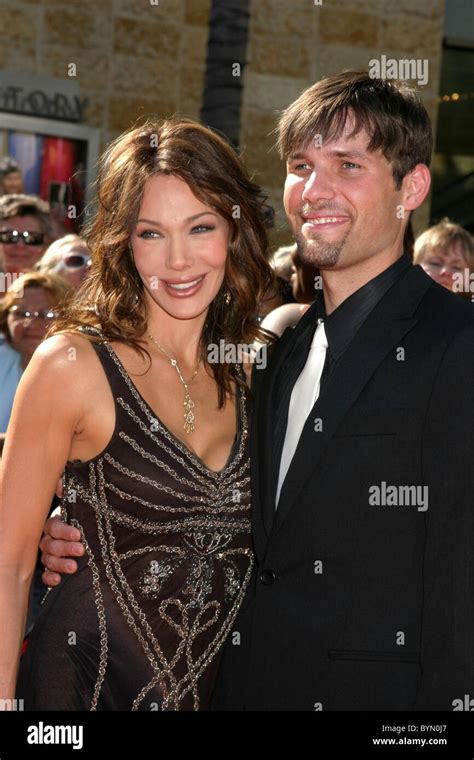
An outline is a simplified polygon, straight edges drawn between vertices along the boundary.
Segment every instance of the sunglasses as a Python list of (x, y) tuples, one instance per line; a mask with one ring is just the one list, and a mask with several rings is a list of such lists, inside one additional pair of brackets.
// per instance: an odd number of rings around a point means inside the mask
[(73, 269), (85, 267), (91, 265), (91, 257), (83, 254), (71, 254), (64, 257), (62, 261), (63, 266), (69, 269)]
[(12, 316), (15, 320), (34, 319), (35, 317), (39, 317), (43, 319), (50, 320), (54, 319), (58, 313), (51, 309), (46, 309), (37, 311), (33, 311), (27, 310), (18, 306), (12, 306), (8, 311)]
[(24, 244), (28, 246), (35, 246), (43, 244), (45, 237), (44, 233), (25, 231), (21, 232), (16, 230), (0, 230), (0, 242), (6, 244), (17, 244), (21, 238)]

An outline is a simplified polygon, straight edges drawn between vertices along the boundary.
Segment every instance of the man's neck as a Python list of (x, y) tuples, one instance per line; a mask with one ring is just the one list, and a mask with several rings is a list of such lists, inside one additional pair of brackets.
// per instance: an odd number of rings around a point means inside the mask
[(403, 255), (403, 250), (396, 254), (380, 257), (374, 257), (347, 268), (335, 270), (321, 270), (321, 274), (323, 285), (323, 290), (326, 314), (329, 315), (342, 303), (354, 293), (384, 271), (393, 264)]

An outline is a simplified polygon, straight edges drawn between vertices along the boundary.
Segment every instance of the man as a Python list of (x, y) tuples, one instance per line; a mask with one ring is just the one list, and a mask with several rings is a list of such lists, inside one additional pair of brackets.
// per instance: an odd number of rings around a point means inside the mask
[[(285, 330), (264, 373), (254, 369), (255, 404), (252, 425), (253, 531), (256, 565), (245, 599), (227, 641), (215, 691), (213, 709), (248, 710), (367, 710), (450, 709), (474, 689), (474, 622), (472, 588), (474, 548), (473, 453), (474, 309), (433, 282), (402, 250), (409, 215), (428, 194), (432, 135), (427, 113), (410, 90), (354, 71), (325, 79), (308, 89), (284, 112), (279, 125), (279, 148), (287, 163), (284, 205), (303, 260), (319, 269), (324, 288), (295, 328)], [(63, 543), (42, 542), (46, 554), (65, 555)], [(50, 569), (64, 570), (63, 562), (46, 555)], [(51, 529), (58, 538), (67, 538), (67, 527)]]
[(34, 267), (51, 241), (49, 237), (50, 232), (49, 205), (36, 196), (20, 194), (11, 194), (0, 196), (0, 252), (3, 256), (5, 273), (0, 280), (0, 296), (4, 294), (15, 278)]

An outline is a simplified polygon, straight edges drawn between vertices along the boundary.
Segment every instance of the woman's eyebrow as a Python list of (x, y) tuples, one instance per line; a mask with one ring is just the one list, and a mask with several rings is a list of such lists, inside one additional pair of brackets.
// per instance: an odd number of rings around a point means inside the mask
[[(202, 216), (209, 215), (214, 215), (217, 219), (217, 214), (211, 211), (204, 211), (206, 212), (201, 212), (195, 215), (193, 215), (185, 219), (183, 223), (187, 223), (193, 221)], [(160, 222), (156, 220), (152, 220), (143, 218), (139, 218), (136, 223), (146, 223), (157, 227), (162, 226)]]

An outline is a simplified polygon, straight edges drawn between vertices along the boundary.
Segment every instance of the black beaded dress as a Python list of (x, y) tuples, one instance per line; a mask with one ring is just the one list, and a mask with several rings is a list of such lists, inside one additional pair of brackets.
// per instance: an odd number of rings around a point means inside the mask
[(250, 534), (250, 473), (248, 443), (248, 403), (242, 390), (237, 388), (237, 434), (226, 465), (218, 472), (210, 470), (158, 420), (132, 382), (109, 342), (93, 343), (111, 387), (115, 402), (116, 425), (108, 446), (92, 460), (67, 462), (64, 475), (63, 518), (80, 529), (86, 552), (78, 561), (78, 573), (63, 576), (61, 584), (48, 591), (21, 661), (16, 697), (24, 699), (24, 710), (204, 710), (209, 703), (224, 641), (229, 633), (250, 579), (253, 563)]

